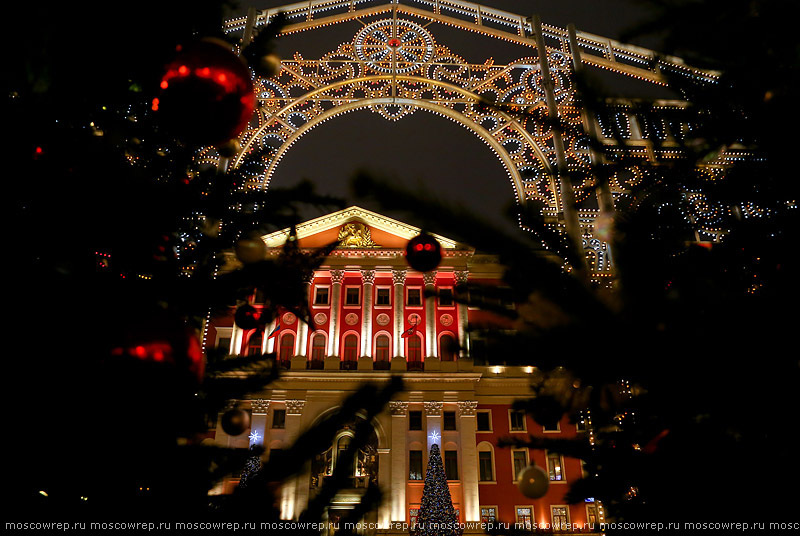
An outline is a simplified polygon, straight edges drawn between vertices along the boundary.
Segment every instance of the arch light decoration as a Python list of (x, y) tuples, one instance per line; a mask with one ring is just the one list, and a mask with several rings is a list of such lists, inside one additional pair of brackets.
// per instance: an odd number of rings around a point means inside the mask
[[(471, 130), (493, 150), (505, 168), (518, 204), (536, 201), (544, 205), (544, 215), (554, 220), (562, 210), (559, 184), (555, 177), (556, 159), (552, 130), (546, 122), (536, 119), (548, 115), (539, 58), (531, 24), (526, 17), (459, 0), (400, 0), (313, 0), (258, 12), (255, 27), (266, 25), (280, 11), (288, 22), (281, 35), (289, 35), (347, 21), (358, 21), (361, 26), (350, 41), (341, 44), (318, 59), (307, 59), (298, 53), (283, 62), (281, 71), (275, 77), (255, 79), (259, 106), (250, 125), (240, 136), (241, 151), (231, 163), (237, 166), (249, 153), (264, 147), (273, 149), (264, 159), (264, 172), (247, 186), (267, 190), (274, 171), (287, 151), (306, 133), (323, 122), (350, 111), (367, 108), (389, 120), (396, 121), (420, 109), (444, 116)], [(577, 41), (583, 63), (656, 84), (666, 84), (665, 72), (702, 83), (714, 83), (719, 74), (688, 67), (680, 59), (662, 56), (641, 48), (580, 32)], [(543, 33), (559, 116), (566, 127), (563, 134), (567, 165), (572, 170), (588, 170), (591, 156), (586, 141), (581, 135), (583, 118), (571, 82), (573, 61), (567, 31), (544, 24)], [(448, 47), (437, 43), (429, 28), (434, 22), (531, 48), (531, 53), (507, 64), (496, 64), (491, 58), (480, 64), (471, 64)], [(591, 235), (595, 211), (581, 211), (580, 222), (586, 236)], [(244, 17), (227, 21), (224, 30), (229, 33), (243, 32), (247, 21)], [(202, 163), (219, 164), (219, 157), (211, 147), (199, 155)], [(576, 185), (579, 202), (593, 190)], [(613, 182), (611, 191), (624, 192), (624, 185)], [(500, 106), (485, 106), (487, 100)]]

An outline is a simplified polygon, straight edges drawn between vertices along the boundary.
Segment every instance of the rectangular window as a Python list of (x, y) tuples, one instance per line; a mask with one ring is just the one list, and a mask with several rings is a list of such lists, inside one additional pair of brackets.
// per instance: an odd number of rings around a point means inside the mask
[(422, 411), (409, 411), (409, 430), (422, 430)]
[(273, 409), (272, 429), (285, 429), (285, 421), (286, 413), (285, 409)]
[(594, 499), (590, 500), (593, 502), (588, 502), (590, 499), (586, 499), (587, 503), (586, 504), (587, 519), (587, 523), (591, 525), (595, 525), (599, 523), (599, 519), (597, 505), (594, 501)]
[(407, 288), (407, 306), (422, 306), (422, 288)]
[(556, 421), (557, 422), (544, 423), (542, 424), (543, 430), (543, 432), (549, 433), (560, 432), (560, 423)]
[(439, 307), (452, 307), (454, 302), (453, 301), (453, 288), (439, 288)]
[(355, 306), (360, 305), (360, 287), (347, 287), (345, 290), (345, 305), (351, 306)]
[(422, 450), (410, 450), (409, 453), (409, 480), (423, 480), (422, 457)]
[(510, 431), (526, 431), (525, 412), (520, 410), (509, 410), (510, 427)]
[(447, 431), (452, 431), (456, 430), (456, 413), (453, 411), (444, 411), (443, 414), (443, 429)]
[(458, 480), (458, 462), (457, 451), (453, 450), (446, 450), (444, 453), (444, 467), (447, 480)]
[(497, 506), (480, 506), (481, 523), (494, 523), (497, 518)]
[(562, 461), (560, 454), (552, 452), (547, 453), (547, 462), (549, 479), (552, 481), (560, 481), (565, 480)]
[(416, 507), (417, 508), (410, 508), (409, 511), (409, 523), (411, 527), (416, 526), (417, 522), (419, 516), (420, 508)]
[(493, 470), (492, 455), (491, 451), (479, 451), (479, 467), (480, 481), (489, 482), (494, 481)]
[(516, 509), (516, 522), (521, 528), (525, 528), (530, 529), (532, 526), (532, 514), (533, 508), (530, 506), (519, 507), (519, 505)]
[(488, 411), (481, 411), (479, 410), (477, 414), (477, 431), (482, 432), (488, 432), (492, 431), (491, 418), (491, 412), (487, 410)]
[(329, 287), (316, 287), (315, 291), (314, 300), (314, 305), (329, 305)]
[(566, 506), (557, 506), (553, 505), (551, 508), (551, 526), (553, 530), (568, 530), (568, 511)]
[(390, 288), (383, 288), (379, 287), (376, 291), (376, 306), (391, 306), (391, 297)]
[(512, 480), (517, 482), (518, 477), (522, 470), (526, 468), (528, 464), (528, 455), (527, 450), (512, 450), (513, 471), (514, 471)]

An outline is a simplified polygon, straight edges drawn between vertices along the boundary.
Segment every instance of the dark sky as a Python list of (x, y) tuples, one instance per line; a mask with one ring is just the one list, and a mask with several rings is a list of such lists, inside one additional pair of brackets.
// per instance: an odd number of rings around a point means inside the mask
[[(501, 223), (508, 229), (516, 228), (512, 222), (504, 220), (501, 215), (514, 201), (513, 191), (503, 165), (481, 139), (462, 126), (437, 115), (421, 110), (398, 121), (389, 121), (364, 108), (338, 117), (322, 124), (303, 136), (287, 153), (276, 169), (269, 187), (289, 186), (303, 178), (312, 179), (319, 191), (346, 198), (349, 203), (380, 211), (381, 207), (353, 197), (348, 185), (355, 170), (363, 167), (378, 176), (385, 177), (414, 189), (421, 184), (438, 198), (481, 212), (494, 222)], [(579, 30), (615, 38), (626, 28), (646, 16), (641, 7), (625, 0), (578, 0), (538, 1), (486, 0), (483, 4), (514, 13), (527, 15), (538, 13), (545, 23), (564, 27), (572, 21)], [(527, 54), (524, 48), (433, 24), (430, 28), (438, 44), (445, 45), (471, 62), (481, 63), (491, 56), (499, 63), (506, 63)], [(284, 37), (279, 44), (279, 53), (286, 58), (299, 50), (306, 59), (315, 59), (351, 39), (361, 24), (354, 22)], [(263, 0), (254, 4), (260, 9), (287, 5), (279, 0)], [(409, 216), (383, 211), (389, 215), (409, 220)], [(311, 211), (308, 216), (313, 217), (319, 214)]]

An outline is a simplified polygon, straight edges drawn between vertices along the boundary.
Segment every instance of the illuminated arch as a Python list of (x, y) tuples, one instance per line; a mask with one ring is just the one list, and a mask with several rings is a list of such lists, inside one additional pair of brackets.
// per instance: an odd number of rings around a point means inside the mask
[[(471, 130), (489, 146), (504, 166), (518, 205), (533, 201), (543, 206), (544, 216), (553, 223), (563, 209), (555, 176), (556, 154), (550, 122), (542, 119), (547, 113), (538, 49), (530, 18), (465, 1), (399, 3), (391, 0), (312, 0), (262, 11), (225, 22), (224, 31), (230, 34), (265, 25), (282, 12), (287, 22), (280, 35), (288, 35), (350, 21), (361, 24), (350, 41), (339, 44), (317, 59), (307, 59), (298, 53), (281, 61), (282, 70), (273, 78), (256, 78), (255, 88), (259, 106), (249, 127), (240, 136), (241, 151), (231, 163), (237, 167), (247, 155), (264, 146), (273, 149), (263, 160), (263, 174), (250, 177), (244, 188), (266, 189), (277, 165), (292, 145), (320, 123), (353, 110), (367, 108), (389, 120), (398, 120), (420, 109), (439, 114)], [(716, 83), (720, 73), (687, 66), (682, 60), (584, 32), (571, 36), (567, 30), (544, 24), (542, 31), (560, 121), (565, 127), (562, 134), (567, 168), (584, 178), (584, 184), (575, 187), (578, 196), (588, 196), (593, 190), (588, 169), (591, 162), (588, 145), (583, 138), (581, 109), (572, 86), (573, 61), (657, 85), (666, 85), (669, 77), (680, 77), (701, 84)], [(436, 42), (432, 32), (435, 23), (521, 46), (523, 56), (507, 64), (497, 64), (489, 57), (483, 64), (471, 64), (449, 48)], [(584, 234), (591, 234), (596, 210), (587, 208), (579, 217)], [(200, 162), (219, 165), (221, 158), (212, 147), (201, 152)], [(623, 186), (612, 180), (611, 189), (624, 190)]]

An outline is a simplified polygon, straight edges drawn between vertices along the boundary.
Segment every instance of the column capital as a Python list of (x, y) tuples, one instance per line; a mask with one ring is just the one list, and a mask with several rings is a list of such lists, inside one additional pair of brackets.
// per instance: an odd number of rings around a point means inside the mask
[(437, 272), (438, 271), (430, 271), (428, 272), (424, 272), (423, 275), (424, 284), (427, 286), (433, 286), (435, 283)]
[(389, 401), (389, 408), (392, 416), (406, 416), (408, 407), (408, 402), (402, 401)]
[(443, 406), (443, 402), (439, 401), (427, 401), (423, 403), (426, 416), (434, 417), (435, 416), (441, 416)]
[(362, 283), (367, 284), (374, 284), (375, 277), (376, 271), (374, 270), (361, 270)]
[(332, 283), (336, 284), (337, 283), (342, 283), (344, 277), (345, 271), (346, 270), (340, 270), (336, 269), (338, 270), (330, 270), (331, 277), (332, 281)]
[(306, 400), (301, 400), (293, 399), (291, 400), (286, 400), (285, 402), (287, 415), (298, 415), (302, 414)]
[(477, 412), (478, 401), (460, 401), (456, 404), (458, 404), (459, 411), (461, 416), (466, 417), (474, 417)]
[(462, 271), (455, 271), (454, 273), (455, 281), (456, 285), (467, 285), (469, 273), (466, 269)]
[(396, 285), (401, 285), (405, 283), (407, 272), (406, 270), (393, 270), (392, 275), (393, 283)]
[(260, 399), (254, 399), (250, 401), (252, 413), (254, 415), (263, 414), (261, 415), (266, 415), (268, 411), (270, 404), (270, 400)]

